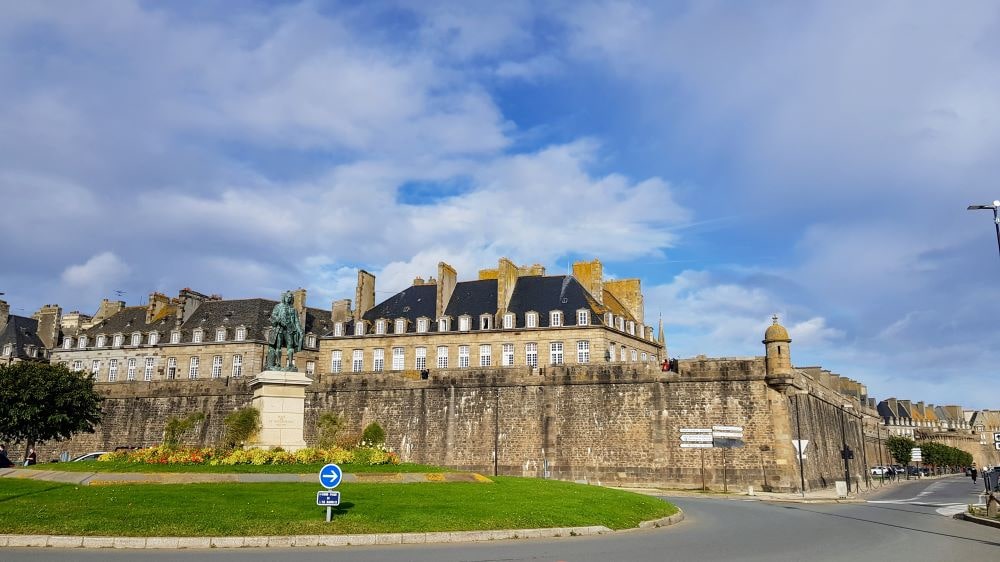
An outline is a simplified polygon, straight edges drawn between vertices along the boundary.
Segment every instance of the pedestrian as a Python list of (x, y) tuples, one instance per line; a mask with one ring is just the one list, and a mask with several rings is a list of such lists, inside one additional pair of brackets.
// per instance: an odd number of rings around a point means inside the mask
[(977, 482), (978, 472), (976, 468), (977, 467), (972, 467), (970, 473), (971, 471), (971, 477), (974, 484)]
[(896, 472), (894, 468), (895, 467), (889, 466), (888, 469), (888, 473), (890, 481), (894, 481), (896, 476)]
[(13, 464), (9, 459), (7, 450), (5, 445), (0, 444), (0, 468), (9, 468), (13, 466)]
[(27, 456), (25, 460), (24, 465), (25, 466), (35, 465), (37, 462), (37, 455), (35, 449), (31, 447)]

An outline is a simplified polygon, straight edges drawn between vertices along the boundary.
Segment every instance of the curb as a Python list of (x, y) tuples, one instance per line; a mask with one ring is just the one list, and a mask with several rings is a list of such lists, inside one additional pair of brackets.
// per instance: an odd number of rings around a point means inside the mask
[(1000, 520), (985, 518), (971, 515), (967, 513), (961, 513), (954, 515), (954, 518), (982, 525), (996, 528), (1000, 528)]

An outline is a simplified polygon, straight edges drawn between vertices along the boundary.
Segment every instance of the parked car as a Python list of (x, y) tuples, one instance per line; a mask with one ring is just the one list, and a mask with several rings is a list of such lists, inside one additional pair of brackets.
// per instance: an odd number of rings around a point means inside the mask
[(882, 466), (875, 466), (870, 469), (871, 475), (875, 476), (879, 476), (888, 475), (888, 467)]
[(71, 462), (88, 462), (95, 461), (102, 455), (106, 454), (106, 452), (92, 452), (73, 459)]

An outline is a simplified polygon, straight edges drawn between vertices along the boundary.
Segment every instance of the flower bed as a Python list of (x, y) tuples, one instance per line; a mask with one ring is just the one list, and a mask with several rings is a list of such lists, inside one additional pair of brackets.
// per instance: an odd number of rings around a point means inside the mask
[(329, 463), (371, 466), (384, 465), (397, 465), (401, 462), (397, 454), (380, 446), (361, 446), (350, 449), (335, 447), (328, 449), (306, 448), (293, 452), (276, 449), (251, 449), (219, 450), (211, 448), (170, 448), (161, 446), (129, 451), (123, 450), (103, 455), (97, 460), (145, 464), (183, 465), (283, 465)]

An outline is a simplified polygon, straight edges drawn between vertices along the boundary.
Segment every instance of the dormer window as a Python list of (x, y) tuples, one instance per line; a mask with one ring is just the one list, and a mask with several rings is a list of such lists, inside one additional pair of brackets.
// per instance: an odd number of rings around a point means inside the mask
[(118, 348), (122, 346), (123, 344), (124, 338), (122, 334), (118, 334), (114, 336), (113, 341), (113, 347)]
[(589, 311), (585, 310), (577, 310), (577, 326), (585, 326), (590, 324), (590, 316)]
[(6, 357), (8, 357), (12, 355), (12, 351), (13, 349), (12, 344), (6, 344), (3, 349), (2, 355)]
[(170, 337), (170, 343), (175, 344), (180, 343), (181, 333), (178, 331), (172, 331)]
[(503, 317), (503, 329), (513, 329), (515, 322), (515, 315), (512, 313), (505, 313)]
[(311, 348), (315, 348), (316, 346), (316, 336), (311, 334), (306, 338), (306, 346)]
[(492, 315), (486, 314), (480, 316), (480, 330), (488, 330), (492, 328)]
[(141, 344), (142, 336), (143, 335), (139, 332), (132, 333), (130, 345), (136, 347), (137, 347)]
[(549, 323), (550, 327), (558, 327), (562, 326), (562, 311), (550, 311), (550, 319)]
[(526, 316), (526, 328), (538, 328), (538, 314), (535, 312), (529, 312)]
[(221, 328), (217, 329), (216, 334), (215, 341), (218, 342), (224, 342), (226, 339), (226, 329), (224, 328)]
[(614, 323), (614, 317), (613, 313), (609, 312), (607, 312), (604, 316), (604, 321), (605, 325), (609, 327), (613, 327)]
[(159, 336), (158, 332), (153, 331), (148, 334), (148, 344), (150, 345), (154, 345), (158, 344)]
[(199, 328), (194, 331), (192, 335), (192, 343), (201, 343), (203, 340), (203, 334), (204, 334), (203, 330)]
[(97, 338), (96, 343), (96, 347), (100, 348), (101, 347), (105, 347), (106, 343), (106, 336), (100, 334)]
[(365, 333), (365, 322), (360, 320), (355, 323), (354, 330), (354, 336), (363, 336)]
[(63, 349), (64, 349), (68, 350), (72, 348), (73, 344), (73, 339), (68, 337), (64, 339), (63, 345)]
[(464, 315), (459, 317), (459, 331), (469, 331), (471, 328), (471, 317)]
[(340, 322), (334, 323), (334, 337), (342, 337), (344, 334), (344, 323)]
[(445, 332), (450, 330), (450, 318), (446, 317), (443, 317), (438, 320), (438, 331)]
[(406, 332), (406, 319), (396, 319), (394, 326), (394, 334), (401, 334)]
[(419, 333), (424, 333), (428, 331), (429, 327), (429, 318), (418, 318), (417, 320), (416, 331)]
[(628, 331), (631, 335), (635, 335), (635, 330), (636, 326), (634, 321), (629, 321), (628, 324)]
[(378, 335), (382, 335), (386, 334), (387, 325), (387, 321), (383, 319), (380, 319), (376, 321), (375, 327), (376, 329), (375, 333)]
[(620, 331), (624, 331), (624, 318), (620, 316), (619, 315), (616, 319), (617, 329)]
[(88, 337), (86, 336), (81, 336), (79, 339), (78, 344), (78, 348), (83, 349), (87, 347), (88, 341)]
[(243, 325), (236, 328), (234, 337), (235, 341), (244, 341), (246, 338), (246, 329)]

